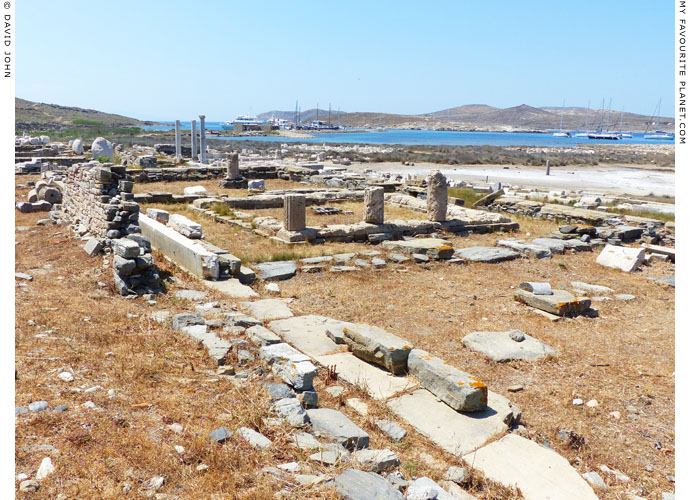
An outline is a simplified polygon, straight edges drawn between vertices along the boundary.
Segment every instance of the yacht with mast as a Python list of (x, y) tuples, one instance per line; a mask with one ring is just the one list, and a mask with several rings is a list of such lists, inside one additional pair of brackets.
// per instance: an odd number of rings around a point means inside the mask
[(653, 114), (646, 126), (644, 135), (644, 139), (661, 140), (675, 140), (675, 133), (666, 132), (661, 130), (657, 130), (653, 132), (649, 132), (650, 126), (655, 127), (660, 118), (660, 113), (661, 99), (659, 99), (658, 103), (654, 110)]

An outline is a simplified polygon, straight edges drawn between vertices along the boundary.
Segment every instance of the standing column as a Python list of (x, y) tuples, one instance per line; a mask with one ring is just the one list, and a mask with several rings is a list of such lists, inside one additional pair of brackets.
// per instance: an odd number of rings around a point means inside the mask
[(182, 157), (181, 152), (181, 148), (180, 125), (180, 121), (176, 119), (175, 124), (175, 143), (176, 159), (179, 163)]
[(364, 199), (364, 221), (368, 223), (381, 224), (384, 222), (384, 187), (366, 188)]
[(306, 225), (306, 200), (304, 195), (288, 194), (284, 196), (284, 226), (287, 231), (299, 231), (305, 229)]
[(438, 170), (433, 170), (427, 179), (427, 212), (429, 220), (437, 222), (441, 222), (446, 221), (447, 212), (448, 192), (446, 177)]
[(201, 160), (200, 160), (203, 164), (207, 163), (206, 152), (206, 142), (205, 119), (205, 115), (199, 115), (200, 121), (200, 152)]
[(239, 176), (239, 164), (238, 153), (233, 153), (230, 158), (227, 169), (227, 179), (237, 179)]
[(192, 160), (195, 161), (198, 159), (197, 156), (197, 147), (196, 124), (196, 120), (192, 120), (191, 125), (191, 150)]

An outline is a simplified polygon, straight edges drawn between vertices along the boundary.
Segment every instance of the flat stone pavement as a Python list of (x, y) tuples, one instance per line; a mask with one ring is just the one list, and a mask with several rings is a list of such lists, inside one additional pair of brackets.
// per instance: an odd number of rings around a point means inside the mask
[(572, 467), (566, 459), (555, 452), (532, 441), (513, 434), (509, 434), (475, 452), (463, 456), (464, 460), (484, 473), (486, 477), (507, 486), (518, 486), (526, 500), (597, 500), (597, 496), (583, 477)]

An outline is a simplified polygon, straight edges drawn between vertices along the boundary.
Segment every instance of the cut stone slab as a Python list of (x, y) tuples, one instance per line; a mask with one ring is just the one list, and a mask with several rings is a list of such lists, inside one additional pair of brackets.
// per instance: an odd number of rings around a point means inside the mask
[(548, 248), (538, 245), (530, 244), (515, 240), (499, 240), (497, 243), (498, 246), (506, 247), (532, 257), (539, 259), (552, 258), (552, 252)]
[(254, 267), (260, 279), (267, 280), (286, 280), (291, 278), (297, 273), (297, 265), (291, 261), (278, 261), (276, 262), (266, 262), (254, 265)]
[(405, 256), (399, 253), (391, 253), (387, 255), (387, 257), (391, 262), (398, 263), (402, 263), (406, 262), (410, 260), (410, 258)]
[(293, 314), (285, 302), (279, 299), (265, 299), (252, 302), (242, 302), (241, 305), (245, 309), (254, 317), (262, 321), (282, 319), (286, 318), (293, 317)]
[(561, 240), (553, 238), (537, 238), (530, 242), (534, 245), (541, 246), (547, 248), (554, 254), (563, 254), (565, 251), (565, 246), (564, 241), (566, 240)]
[(310, 358), (297, 350), (287, 343), (277, 343), (259, 348), (259, 357), (270, 365), (276, 362), (285, 362), (298, 363), (304, 361), (310, 361)]
[(519, 289), (525, 290), (532, 293), (536, 295), (552, 295), (553, 293), (550, 283), (538, 282), (524, 282), (519, 285)]
[(626, 272), (630, 272), (634, 271), (640, 266), (644, 259), (645, 252), (645, 248), (634, 248), (611, 245), (607, 244), (597, 258), (596, 262), (604, 266), (619, 269)]
[(574, 281), (570, 283), (573, 287), (579, 290), (590, 291), (592, 292), (605, 294), (614, 292), (614, 290), (606, 286), (594, 285), (583, 282)]
[(167, 226), (175, 230), (184, 236), (190, 239), (202, 239), (202, 226), (182, 215), (178, 214), (170, 214)]
[(251, 327), (246, 330), (247, 335), (251, 341), (258, 345), (267, 346), (280, 343), (283, 341), (277, 335), (270, 330), (260, 325), (256, 325)]
[(392, 467), (399, 465), (400, 461), (395, 453), (388, 449), (362, 449), (353, 453), (351, 459), (354, 465), (358, 466), (360, 469), (368, 471), (377, 472), (383, 471)]
[(673, 276), (656, 280), (654, 282), (658, 284), (664, 284), (670, 286), (675, 287), (675, 275)]
[(212, 281), (208, 280), (204, 281), (204, 284), (209, 287), (217, 290), (227, 295), (232, 298), (243, 299), (254, 298), (259, 296), (253, 289), (248, 286), (241, 284), (240, 280), (235, 278), (218, 281)]
[(277, 414), (291, 425), (296, 426), (303, 426), (310, 422), (305, 410), (297, 398), (292, 397), (290, 398), (284, 398), (275, 402), (274, 407)]
[(486, 477), (507, 486), (518, 486), (526, 500), (594, 500), (598, 498), (590, 486), (570, 464), (567, 460), (550, 449), (514, 434), (508, 434), (502, 438), (476, 451), (463, 457), (465, 461), (484, 473)]
[(341, 412), (327, 408), (320, 408), (307, 410), (307, 415), (311, 421), (314, 434), (332, 440), (350, 450), (369, 447), (369, 435), (355, 424)]
[(407, 358), (413, 346), (410, 342), (403, 339), (374, 326), (354, 324), (343, 329), (344, 340), (354, 355), (364, 360), (384, 367), (396, 375), (407, 373)]
[(434, 238), (419, 238), (406, 241), (384, 241), (381, 244), (384, 249), (402, 252), (408, 254), (422, 254), (427, 256), (432, 259), (450, 259), (453, 255), (453, 250), (452, 243), (442, 239)]
[(554, 289), (552, 295), (536, 295), (530, 292), (519, 289), (514, 292), (514, 298), (520, 302), (555, 315), (564, 316), (583, 314), (590, 308), (591, 300), (586, 298), (577, 298), (567, 291)]
[(385, 400), (398, 393), (417, 386), (417, 384), (412, 378), (395, 376), (380, 368), (363, 361), (349, 353), (339, 353), (315, 357), (318, 363), (327, 367), (334, 366), (338, 378), (356, 386), (364, 388), (369, 395), (375, 399)]
[(419, 379), (420, 385), (432, 393), (456, 411), (473, 412), (486, 410), (488, 391), (487, 386), (478, 379), (453, 367), (438, 357), (432, 357), (428, 352), (418, 349), (413, 349), (409, 355), (408, 364), (410, 373)]
[(349, 469), (334, 478), (336, 490), (344, 500), (404, 500), (403, 496), (394, 486), (381, 476), (373, 473), (353, 469)]
[(324, 446), (310, 434), (305, 432), (298, 432), (293, 435), (293, 446), (302, 449), (307, 450), (318, 449)]
[(447, 405), (439, 400), (430, 392), (424, 389), (419, 389), (410, 394), (407, 394), (391, 400), (387, 403), (391, 410), (422, 434), (444, 450), (457, 456), (465, 454), (483, 445), (490, 439), (505, 432), (513, 418), (513, 410), (505, 397), (489, 391), (488, 396), (488, 405), (485, 411), (468, 414), (457, 412)]
[(84, 247), (85, 252), (91, 257), (93, 257), (98, 254), (102, 250), (104, 246), (102, 242), (95, 238), (90, 238), (87, 242)]
[(285, 384), (272, 382), (263, 382), (262, 385), (268, 390), (270, 395), (273, 400), (278, 400), (288, 398), (295, 398), (295, 393), (291, 388)]
[(463, 338), (462, 342), (468, 347), (483, 354), (493, 361), (502, 362), (519, 359), (526, 360), (533, 360), (542, 358), (548, 355), (555, 355), (556, 351), (551, 347), (544, 343), (524, 333), (524, 340), (518, 342), (511, 336), (511, 332), (472, 332)]
[(273, 331), (298, 350), (314, 358), (343, 350), (335, 342), (328, 337), (328, 330), (340, 331), (354, 324), (318, 315), (307, 315), (294, 317), (287, 319), (272, 321), (267, 326)]
[(272, 368), (273, 373), (280, 378), (286, 383), (298, 391), (304, 391), (313, 390), (313, 381), (317, 373), (317, 369), (310, 361), (290, 362), (278, 361), (273, 363)]
[(446, 491), (441, 486), (431, 479), (427, 477), (421, 477), (409, 483), (406, 495), (406, 500), (427, 500), (431, 499), (440, 500), (458, 500)]
[(326, 465), (331, 466), (350, 460), (350, 453), (340, 444), (331, 443), (320, 447), (319, 451), (310, 455), (308, 459)]
[(307, 265), (309, 265), (325, 263), (331, 262), (333, 260), (333, 256), (318, 256), (320, 257), (316, 257), (304, 258), (300, 259), (300, 263)]
[(394, 422), (387, 420), (376, 420), (375, 423), (378, 428), (387, 435), (394, 441), (399, 441), (403, 439), (406, 435), (407, 431)]
[(507, 248), (487, 247), (470, 247), (456, 250), (455, 255), (463, 259), (474, 262), (495, 263), (512, 260), (520, 257), (520, 254)]

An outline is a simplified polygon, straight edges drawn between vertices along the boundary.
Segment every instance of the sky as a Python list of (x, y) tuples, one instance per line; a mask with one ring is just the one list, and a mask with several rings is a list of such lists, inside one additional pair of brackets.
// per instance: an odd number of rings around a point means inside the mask
[(502, 108), (526, 104), (534, 106), (575, 106), (599, 108), (603, 98), (612, 100), (612, 109), (651, 115), (660, 98), (662, 116), (673, 115), (674, 81), (674, 7), (671, 1), (468, 1), (356, 1), (339, 2), (123, 0), (117, 2), (24, 0), (16, 4), (17, 34), (16, 96), (33, 101), (88, 108), (149, 120), (191, 120), (204, 113), (209, 121), (229, 121), (239, 114), (255, 114), (272, 110), (294, 110), (297, 100), (302, 110), (332, 106), (333, 110), (420, 114), (467, 104), (486, 104)]

